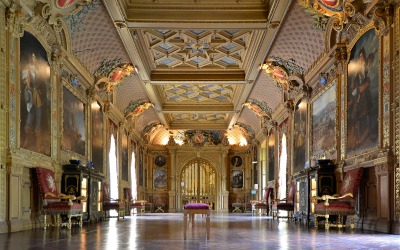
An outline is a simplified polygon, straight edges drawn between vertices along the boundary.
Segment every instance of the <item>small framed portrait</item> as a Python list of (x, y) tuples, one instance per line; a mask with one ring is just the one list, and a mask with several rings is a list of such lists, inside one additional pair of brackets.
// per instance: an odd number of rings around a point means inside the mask
[(154, 164), (159, 167), (163, 167), (166, 163), (166, 159), (165, 156), (161, 155), (157, 155), (159, 156), (155, 157)]
[(231, 165), (234, 167), (239, 167), (241, 166), (243, 161), (241, 156), (235, 155), (237, 156), (232, 157), (231, 161)]

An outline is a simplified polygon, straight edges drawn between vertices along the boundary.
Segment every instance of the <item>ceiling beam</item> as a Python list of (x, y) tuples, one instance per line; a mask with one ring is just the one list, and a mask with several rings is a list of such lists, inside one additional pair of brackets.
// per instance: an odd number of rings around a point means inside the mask
[(166, 104), (168, 105), (163, 105), (162, 109), (164, 113), (197, 113), (201, 112), (210, 113), (225, 113), (229, 112), (230, 113), (234, 112), (233, 106), (232, 104), (222, 105), (218, 104), (214, 105), (202, 105), (196, 104), (198, 105), (172, 104)]
[(196, 73), (180, 72), (170, 72), (151, 72), (151, 82), (172, 81), (184, 81), (199, 82), (203, 81), (211, 82), (209, 81), (218, 82), (244, 82), (245, 78), (245, 73), (243, 72), (228, 73), (224, 72), (200, 72)]
[(225, 130), (229, 127), (228, 126), (227, 124), (213, 124), (207, 123), (203, 124), (199, 123), (186, 123), (188, 124), (183, 123), (179, 122), (181, 123), (171, 123), (169, 129), (172, 130), (198, 130), (196, 129), (203, 130)]

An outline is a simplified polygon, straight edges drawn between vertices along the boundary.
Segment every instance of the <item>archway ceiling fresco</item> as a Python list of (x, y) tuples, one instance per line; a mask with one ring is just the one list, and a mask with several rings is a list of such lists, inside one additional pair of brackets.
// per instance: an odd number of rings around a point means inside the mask
[[(324, 32), (312, 27), (312, 19), (296, 1), (285, 1), (221, 0), (217, 3), (213, 0), (194, 1), (172, 0), (147, 1), (143, 0), (105, 0), (101, 2), (97, 0), (83, 13), (77, 15), (75, 24), (70, 25), (72, 37), (72, 50), (81, 63), (93, 74), (103, 62), (119, 59), (133, 64), (138, 71), (133, 77), (128, 77), (116, 88), (114, 96), (114, 105), (123, 113), (131, 101), (143, 99), (153, 103), (154, 107), (148, 109), (135, 119), (135, 128), (138, 134), (150, 123), (161, 123), (164, 129), (157, 129), (162, 135), (168, 131), (192, 129), (217, 130), (227, 130), (238, 123), (249, 125), (256, 134), (262, 129), (260, 119), (242, 103), (252, 99), (266, 103), (274, 112), (282, 103), (283, 99), (282, 90), (259, 66), (271, 57), (293, 61), (306, 72), (324, 50)], [(159, 139), (163, 136), (152, 136)]]

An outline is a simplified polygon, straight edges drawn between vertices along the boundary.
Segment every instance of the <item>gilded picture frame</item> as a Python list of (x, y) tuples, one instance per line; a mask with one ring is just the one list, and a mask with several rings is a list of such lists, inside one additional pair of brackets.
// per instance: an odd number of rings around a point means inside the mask
[(86, 155), (86, 106), (82, 100), (78, 97), (73, 89), (68, 85), (64, 85), (62, 92), (63, 114), (63, 130), (62, 149), (84, 156)]
[(93, 101), (91, 105), (92, 132), (92, 160), (94, 167), (95, 170), (101, 173), (103, 173), (104, 150), (103, 148), (104, 144), (104, 118), (101, 106), (97, 101)]
[(243, 188), (243, 178), (244, 180), (243, 171), (241, 170), (232, 170), (231, 173), (231, 187), (234, 188)]
[(292, 173), (296, 173), (304, 169), (307, 161), (307, 121), (308, 105), (306, 99), (302, 98), (297, 102), (296, 107), (294, 114), (293, 125), (293, 151), (292, 164), (293, 168), (292, 169)]
[(380, 109), (380, 38), (376, 34), (374, 29), (370, 28), (360, 33), (355, 42), (350, 48), (349, 59), (347, 70), (347, 83), (346, 104), (347, 108), (346, 121), (346, 150), (347, 156), (352, 156), (367, 152), (378, 148), (379, 144), (379, 131), (380, 125), (379, 123)]
[(311, 140), (312, 158), (317, 159), (329, 158), (336, 147), (336, 143), (337, 113), (337, 79), (334, 79), (316, 96), (312, 102), (311, 127)]
[(156, 189), (166, 189), (167, 187), (167, 171), (164, 169), (155, 169), (153, 172), (153, 187)]
[(31, 151), (50, 156), (51, 152), (51, 116), (51, 108), (50, 67), (46, 50), (36, 37), (28, 32), (24, 32), (24, 36), (20, 38), (20, 108), (20, 147)]

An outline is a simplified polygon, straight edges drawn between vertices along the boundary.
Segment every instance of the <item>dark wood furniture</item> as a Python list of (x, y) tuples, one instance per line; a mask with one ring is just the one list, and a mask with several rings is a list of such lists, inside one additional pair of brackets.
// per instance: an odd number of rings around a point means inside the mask
[(62, 177), (62, 192), (68, 194), (78, 196), (85, 196), (87, 201), (81, 201), (83, 208), (83, 218), (85, 221), (102, 220), (103, 215), (102, 200), (102, 183), (104, 178), (102, 175), (87, 167), (79, 164), (67, 164), (63, 166), (64, 170)]
[(304, 221), (305, 222), (315, 222), (315, 216), (314, 207), (315, 205), (312, 200), (312, 196), (316, 196), (331, 195), (336, 193), (336, 180), (334, 172), (335, 168), (335, 164), (330, 161), (325, 161), (323, 164), (321, 163), (315, 166), (305, 170), (301, 171), (298, 173), (294, 174), (293, 178), (296, 186), (295, 209), (294, 215), (295, 219)]

